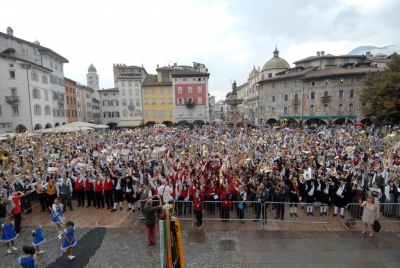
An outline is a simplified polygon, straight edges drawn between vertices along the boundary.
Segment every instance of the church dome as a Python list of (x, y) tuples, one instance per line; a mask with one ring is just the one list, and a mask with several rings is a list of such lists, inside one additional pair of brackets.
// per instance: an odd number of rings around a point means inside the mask
[(92, 63), (88, 69), (88, 72), (93, 72), (97, 73), (97, 71), (95, 67), (94, 67)]
[(262, 71), (274, 69), (289, 69), (290, 67), (290, 66), (287, 61), (279, 57), (279, 52), (276, 48), (273, 54), (275, 56), (265, 63), (262, 69)]

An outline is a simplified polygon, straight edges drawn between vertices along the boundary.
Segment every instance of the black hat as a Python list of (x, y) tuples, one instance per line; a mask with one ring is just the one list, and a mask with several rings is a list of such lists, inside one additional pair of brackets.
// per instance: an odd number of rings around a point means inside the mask
[(340, 179), (339, 177), (339, 181), (347, 181), (346, 178), (341, 177)]

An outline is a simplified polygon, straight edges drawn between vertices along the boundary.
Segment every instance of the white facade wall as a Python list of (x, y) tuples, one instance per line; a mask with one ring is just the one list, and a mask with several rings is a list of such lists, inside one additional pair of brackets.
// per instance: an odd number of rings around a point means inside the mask
[(138, 77), (139, 78), (127, 78), (118, 78), (118, 88), (120, 89), (119, 100), (120, 114), (121, 120), (130, 121), (143, 121), (143, 111), (142, 106), (143, 108), (141, 93), (141, 89), (142, 79)]
[[(28, 63), (19, 63), (14, 59), (0, 57), (0, 133), (15, 132), (18, 125), (23, 125), (28, 131), (32, 131), (36, 128), (45, 128), (46, 124), (52, 124), (53, 121), (50, 84), (49, 77), (50, 71), (40, 68)], [(19, 101), (9, 104), (6, 100), (11, 98)], [(10, 78), (10, 71), (15, 72), (15, 79)], [(51, 113), (46, 114), (46, 106)], [(47, 78), (47, 84), (43, 83)], [(33, 72), (36, 76), (31, 76)], [(46, 78), (44, 81), (42, 77)]]
[(101, 100), (100, 102), (101, 110), (101, 116), (102, 124), (108, 125), (106, 124), (113, 123), (118, 124), (120, 120), (121, 113), (120, 112), (120, 104), (115, 106), (115, 101), (114, 103), (111, 101), (119, 100), (119, 93), (117, 89), (115, 91), (111, 91), (107, 90), (107, 91), (100, 90), (99, 92)]

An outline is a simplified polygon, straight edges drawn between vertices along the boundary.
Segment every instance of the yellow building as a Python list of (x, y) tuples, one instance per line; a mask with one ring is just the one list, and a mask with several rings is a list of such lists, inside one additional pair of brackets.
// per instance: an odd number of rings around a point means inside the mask
[(173, 69), (170, 67), (161, 67), (160, 69), (157, 64), (157, 75), (147, 75), (142, 85), (142, 94), (143, 114), (144, 124), (148, 125), (152, 125), (156, 123), (162, 123), (168, 126), (172, 126), (173, 122), (173, 96), (171, 74)]

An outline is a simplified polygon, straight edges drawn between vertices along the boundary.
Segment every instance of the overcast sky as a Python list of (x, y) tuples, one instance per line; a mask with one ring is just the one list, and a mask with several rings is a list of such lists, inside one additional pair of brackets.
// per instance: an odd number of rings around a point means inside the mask
[(113, 78), (112, 67), (113, 63), (123, 63), (127, 65), (143, 65), (148, 73), (154, 74), (157, 64), (161, 66), (176, 63), (180, 65), (192, 65), (193, 61), (205, 64), (210, 73), (209, 92), (219, 100), (224, 99), (227, 92), (231, 90), (231, 81), (236, 80), (238, 85), (247, 81), (248, 74), (254, 66), (261, 67), (270, 59), (277, 43), (281, 58), (286, 59), (292, 67), (293, 62), (302, 58), (315, 55), (317, 51), (338, 55), (347, 54), (354, 48), (363, 45), (370, 45), (378, 47), (400, 43), (400, 1), (396, 0), (249, 0), (234, 0), (218, 1), (214, 0), (180, 1), (165, 0), (155, 1), (120, 0), (106, 1), (79, 0), (59, 1), (28, 0), (24, 1), (15, 0), (9, 9), (3, 4), (0, 20), (0, 31), (5, 33), (8, 26), (13, 28), (15, 36), (30, 41), (38, 40), (42, 45), (55, 51), (68, 59), (69, 63), (65, 65), (65, 76), (85, 85), (87, 70), (91, 62), (97, 69), (100, 79), (100, 88), (113, 88)]

